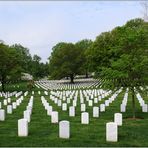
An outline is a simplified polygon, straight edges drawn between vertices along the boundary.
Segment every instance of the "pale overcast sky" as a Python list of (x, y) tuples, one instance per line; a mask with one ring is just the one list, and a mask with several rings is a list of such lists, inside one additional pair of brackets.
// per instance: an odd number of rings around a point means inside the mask
[(50, 55), (53, 46), (59, 42), (72, 42), (74, 43), (82, 39), (88, 38), (93, 40), (102, 32), (108, 31), (113, 29), (114, 27), (123, 25), (129, 20), (135, 18), (142, 17), (140, 1), (91, 1), (43, 1), (5, 1), (0, 1), (0, 39), (11, 45), (15, 43), (19, 43), (24, 46), (30, 49), (30, 54), (37, 54), (41, 57), (43, 62), (47, 61), (47, 59)]

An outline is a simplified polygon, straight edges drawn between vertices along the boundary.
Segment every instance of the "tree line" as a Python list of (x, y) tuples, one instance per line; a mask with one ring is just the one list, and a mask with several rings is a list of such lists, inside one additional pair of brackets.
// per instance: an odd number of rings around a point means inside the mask
[(147, 82), (147, 77), (146, 77), (148, 65), (148, 53), (147, 49), (148, 45), (148, 23), (141, 19), (137, 18), (129, 21), (124, 25), (119, 27), (114, 28), (112, 31), (106, 32), (101, 33), (100, 35), (96, 37), (95, 41), (90, 40), (86, 39), (80, 41), (76, 43), (71, 43), (61, 42), (57, 44), (52, 48), (52, 52), (49, 58), (49, 67), (50, 77), (54, 79), (60, 79), (65, 77), (69, 77), (72, 84), (75, 76), (82, 74), (88, 77), (88, 73), (94, 73), (96, 78), (97, 77), (104, 79), (113, 80), (115, 84), (122, 85), (132, 85), (133, 79), (136, 84), (133, 86), (143, 83)]
[(129, 21), (123, 26), (119, 26), (108, 32), (104, 32), (97, 36), (95, 40), (93, 41), (87, 39), (80, 41), (76, 43), (59, 43), (53, 47), (51, 55), (49, 58), (49, 62), (50, 76), (55, 79), (60, 79), (64, 77), (69, 77), (72, 83), (74, 83), (73, 79), (76, 75), (80, 74), (84, 74), (93, 73), (96, 78), (102, 79), (102, 87), (104, 87), (112, 89), (116, 89), (122, 87), (129, 87), (132, 95), (133, 114), (133, 118), (135, 118), (135, 93), (138, 88), (139, 91), (139, 86), (142, 86), (148, 89), (147, 84), (148, 86), (148, 23), (138, 17), (137, 19), (133, 19)]

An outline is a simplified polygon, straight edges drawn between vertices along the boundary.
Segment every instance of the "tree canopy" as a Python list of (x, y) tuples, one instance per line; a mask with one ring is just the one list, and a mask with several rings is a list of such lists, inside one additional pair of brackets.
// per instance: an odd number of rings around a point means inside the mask
[(12, 77), (14, 78), (16, 76), (20, 75), (21, 68), (20, 65), (20, 57), (19, 57), (17, 52), (15, 48), (11, 47), (9, 47), (9, 46), (2, 43), (0, 43), (0, 54), (1, 52), (0, 57), (0, 80), (2, 84), (2, 89), (4, 92), (4, 84), (5, 84), (8, 77)]
[(90, 70), (89, 56), (88, 51), (91, 46), (93, 42), (91, 40), (85, 39), (83, 40), (82, 40), (76, 43), (75, 45), (77, 49), (78, 49), (80, 53), (79, 57), (81, 61), (80, 60), (81, 64), (82, 65), (78, 65), (81, 67), (81, 74), (85, 74), (87, 79), (88, 75), (88, 74)]
[(64, 77), (70, 77), (72, 84), (73, 82), (74, 76), (79, 73), (80, 73), (81, 63), (80, 52), (76, 47), (75, 45), (71, 43), (66, 43), (62, 42), (53, 47), (51, 55), (49, 59), (49, 65), (50, 73), (51, 77), (56, 79), (60, 79)]

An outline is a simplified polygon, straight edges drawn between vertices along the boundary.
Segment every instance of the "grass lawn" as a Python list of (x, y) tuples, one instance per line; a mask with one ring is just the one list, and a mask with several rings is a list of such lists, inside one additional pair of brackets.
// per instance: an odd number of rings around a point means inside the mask
[[(141, 108), (136, 98), (136, 116), (142, 119), (132, 120), (128, 118), (132, 116), (132, 111), (131, 96), (130, 92), (127, 105), (127, 112), (123, 114), (123, 125), (118, 128), (118, 142), (113, 143), (111, 142), (106, 142), (106, 123), (112, 121), (113, 121), (113, 117), (115, 112), (120, 112), (120, 105), (124, 95), (125, 91), (123, 91), (109, 107), (107, 107), (105, 112), (100, 114), (100, 118), (92, 118), (92, 107), (87, 107), (87, 110), (90, 114), (90, 125), (82, 125), (80, 120), (81, 118), (80, 105), (79, 103), (76, 109), (76, 117), (69, 117), (68, 111), (62, 111), (61, 108), (56, 105), (50, 100), (49, 96), (45, 96), (46, 100), (48, 100), (49, 104), (53, 106), (53, 110), (58, 111), (59, 113), (59, 120), (66, 120), (70, 121), (70, 132), (71, 134), (70, 139), (60, 139), (58, 133), (59, 135), (59, 128), (58, 124), (51, 124), (51, 118), (47, 115), (46, 111), (43, 106), (40, 98), (44, 91), (43, 90), (39, 96), (37, 92), (38, 88), (35, 88), (33, 110), (31, 118), (31, 122), (29, 124), (29, 136), (24, 138), (25, 137), (17, 137), (17, 120), (23, 117), (23, 111), (25, 110), (28, 103), (29, 99), (31, 95), (31, 91), (28, 96), (26, 96), (21, 105), (14, 111), (12, 115), (6, 115), (6, 120), (0, 123), (0, 146), (10, 147), (11, 146), (20, 147), (24, 147), (26, 146), (31, 147), (35, 146), (46, 147), (54, 146), (71, 147), (79, 146), (84, 147), (82, 146), (88, 147), (87, 146), (91, 147), (108, 146), (116, 147), (123, 146), (127, 147), (128, 146), (137, 146), (143, 147), (141, 146), (148, 147), (148, 113), (142, 113)], [(148, 97), (144, 94), (142, 95), (148, 104)], [(21, 87), (16, 89), (24, 89), (25, 85), (24, 83)], [(107, 98), (95, 105), (98, 105), (106, 99), (109, 99)], [(14, 101), (17, 98), (13, 98)], [(4, 99), (0, 98), (2, 100)]]

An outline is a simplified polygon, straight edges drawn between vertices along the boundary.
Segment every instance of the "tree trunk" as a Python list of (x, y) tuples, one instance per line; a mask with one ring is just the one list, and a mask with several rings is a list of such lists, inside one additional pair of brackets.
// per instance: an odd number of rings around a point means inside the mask
[(2, 78), (2, 82), (1, 80), (2, 86), (2, 91), (5, 92), (5, 81), (3, 77)]
[(86, 68), (86, 70), (85, 77), (88, 78), (88, 72)]
[(133, 86), (131, 89), (132, 95), (132, 102), (133, 114), (133, 119), (135, 119), (135, 94)]
[(74, 75), (72, 74), (71, 73), (70, 78), (71, 83), (74, 83), (74, 80), (73, 82), (74, 78)]

